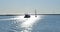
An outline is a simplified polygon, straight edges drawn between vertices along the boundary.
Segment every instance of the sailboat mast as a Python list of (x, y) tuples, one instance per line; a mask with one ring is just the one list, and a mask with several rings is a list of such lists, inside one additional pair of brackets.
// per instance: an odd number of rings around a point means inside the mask
[(37, 17), (36, 8), (35, 10), (35, 17)]

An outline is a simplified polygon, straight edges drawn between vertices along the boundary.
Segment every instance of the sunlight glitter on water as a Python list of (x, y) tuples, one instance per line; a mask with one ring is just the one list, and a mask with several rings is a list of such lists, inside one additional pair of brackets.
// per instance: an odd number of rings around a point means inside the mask
[(32, 15), (31, 16), (30, 18), (24, 18), (24, 16), (19, 16), (16, 18), (20, 21), (22, 21), (21, 28), (22, 28), (24, 29), (20, 32), (24, 31), (22, 32), (30, 32), (31, 29), (32, 31), (33, 24), (37, 22), (37, 20), (40, 20), (41, 18), (41, 16), (34, 17), (36, 16)]

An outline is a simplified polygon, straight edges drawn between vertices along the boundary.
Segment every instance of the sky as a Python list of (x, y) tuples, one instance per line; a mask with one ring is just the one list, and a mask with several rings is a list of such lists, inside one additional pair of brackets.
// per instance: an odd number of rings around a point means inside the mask
[(20, 13), (34, 13), (34, 12), (36, 8), (37, 13), (40, 14), (60, 14), (60, 0), (0, 0), (0, 14), (9, 14), (9, 13), (13, 14)]

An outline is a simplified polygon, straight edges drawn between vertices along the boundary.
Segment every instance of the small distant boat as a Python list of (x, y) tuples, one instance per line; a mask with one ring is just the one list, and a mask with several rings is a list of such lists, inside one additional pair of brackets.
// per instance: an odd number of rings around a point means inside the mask
[(30, 15), (29, 14), (25, 14), (24, 18), (30, 18)]
[[(24, 18), (30, 18), (31, 17), (30, 14), (25, 14)], [(37, 17), (36, 10), (35, 11), (35, 15), (34, 13), (35, 17)]]

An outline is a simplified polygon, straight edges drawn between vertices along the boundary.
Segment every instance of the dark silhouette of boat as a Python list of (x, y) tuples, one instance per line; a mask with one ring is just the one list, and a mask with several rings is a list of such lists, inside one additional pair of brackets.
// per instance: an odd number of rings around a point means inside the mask
[(30, 18), (30, 15), (29, 14), (25, 14), (24, 18)]
[[(25, 14), (24, 18), (30, 18), (31, 17), (30, 14)], [(35, 11), (35, 15), (34, 13), (35, 17), (37, 17), (36, 10)]]

